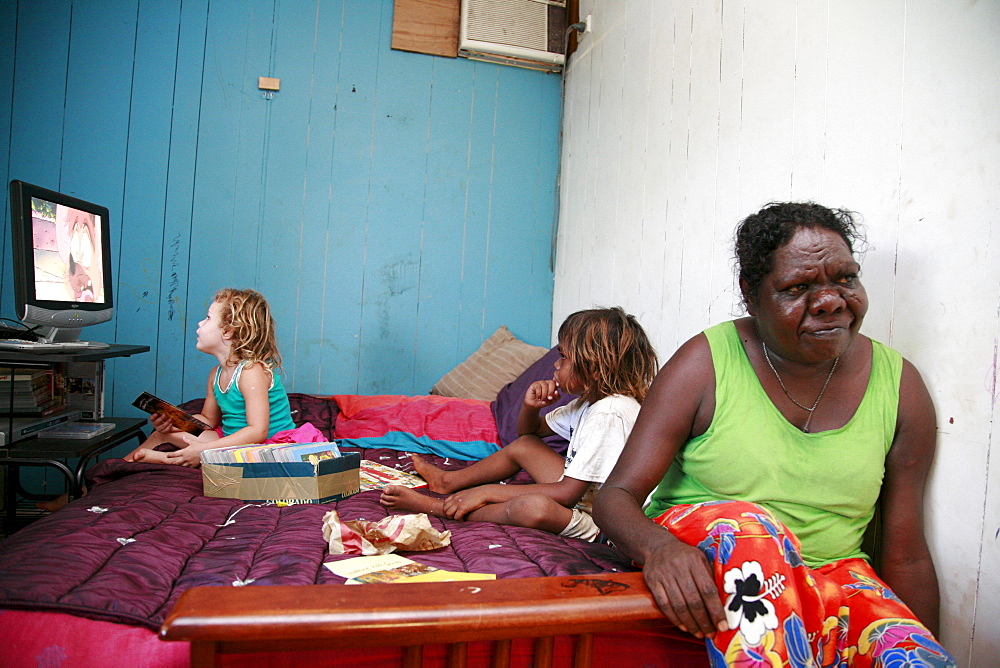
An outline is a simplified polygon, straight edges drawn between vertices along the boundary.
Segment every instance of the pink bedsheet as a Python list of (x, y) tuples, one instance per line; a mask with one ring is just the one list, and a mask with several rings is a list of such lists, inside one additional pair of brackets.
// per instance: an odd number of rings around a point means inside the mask
[[(144, 628), (86, 619), (62, 613), (0, 610), (0, 663), (6, 668), (71, 668), (85, 666), (89, 668), (185, 668), (189, 667), (189, 642), (160, 642), (155, 632)], [(595, 637), (593, 666), (685, 668), (704, 668), (709, 663), (703, 644), (684, 634), (673, 630), (662, 632), (633, 632)], [(303, 666), (323, 666), (348, 668), (398, 666), (402, 660), (399, 648), (371, 648), (366, 650), (286, 652), (243, 654), (224, 656), (222, 666), (266, 668), (299, 668)], [(511, 667), (531, 666), (531, 640), (517, 640), (512, 645)], [(488, 666), (488, 649), (487, 643), (472, 643), (468, 649), (468, 666)], [(424, 651), (424, 666), (429, 667), (446, 666), (444, 646), (427, 646)], [(572, 655), (572, 644), (568, 638), (557, 638), (554, 665), (567, 665)]]

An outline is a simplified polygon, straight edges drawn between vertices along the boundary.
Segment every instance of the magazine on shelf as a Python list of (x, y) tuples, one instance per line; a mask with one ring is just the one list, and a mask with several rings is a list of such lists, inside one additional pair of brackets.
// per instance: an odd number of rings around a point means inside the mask
[(147, 392), (143, 392), (132, 402), (134, 406), (150, 414), (161, 413), (169, 417), (176, 428), (182, 431), (196, 435), (203, 431), (213, 429), (210, 425), (177, 407)]

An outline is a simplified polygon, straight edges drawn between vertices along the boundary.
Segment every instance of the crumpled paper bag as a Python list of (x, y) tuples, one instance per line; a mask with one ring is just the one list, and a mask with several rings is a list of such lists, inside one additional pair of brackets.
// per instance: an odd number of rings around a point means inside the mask
[(330, 554), (376, 555), (390, 553), (398, 549), (410, 551), (426, 551), (450, 545), (450, 531), (439, 532), (431, 525), (427, 514), (390, 515), (378, 521), (360, 520), (342, 521), (336, 511), (329, 511), (323, 517), (323, 537), (328, 541)]

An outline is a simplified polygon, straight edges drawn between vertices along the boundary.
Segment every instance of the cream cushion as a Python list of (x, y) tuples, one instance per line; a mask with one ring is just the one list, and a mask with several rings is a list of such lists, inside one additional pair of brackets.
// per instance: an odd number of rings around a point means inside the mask
[(433, 386), (430, 393), (438, 395), (492, 401), (503, 387), (517, 378), (530, 366), (548, 352), (547, 348), (528, 344), (517, 339), (503, 324), (470, 356), (450, 371)]

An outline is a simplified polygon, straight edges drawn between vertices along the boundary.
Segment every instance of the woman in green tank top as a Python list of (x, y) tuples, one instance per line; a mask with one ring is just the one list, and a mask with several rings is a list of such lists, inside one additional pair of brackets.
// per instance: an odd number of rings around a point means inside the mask
[[(930, 396), (916, 369), (894, 351), (858, 333), (869, 305), (853, 250), (856, 228), (850, 213), (810, 203), (773, 203), (740, 223), (736, 244), (741, 290), (749, 316), (713, 327), (685, 343), (658, 374), (616, 468), (597, 497), (593, 517), (612, 542), (643, 565), (645, 580), (667, 620), (705, 640), (714, 665), (764, 661), (769, 665), (953, 665), (953, 660), (933, 637), (938, 625), (938, 584), (923, 530), (923, 493), (935, 447), (936, 419)], [(883, 517), (880, 577), (869, 565), (860, 543), (880, 499)], [(640, 502), (652, 493), (645, 513)]]

